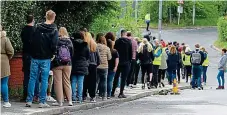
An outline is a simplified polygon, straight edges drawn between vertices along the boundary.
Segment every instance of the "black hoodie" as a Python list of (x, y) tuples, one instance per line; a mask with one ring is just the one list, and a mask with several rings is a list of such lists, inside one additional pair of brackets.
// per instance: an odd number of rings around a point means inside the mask
[(37, 59), (50, 59), (56, 54), (56, 50), (58, 38), (58, 33), (57, 26), (54, 24), (49, 24), (41, 23), (36, 25), (35, 31), (33, 35), (34, 36), (31, 41), (31, 54), (32, 58)]
[(119, 65), (122, 65), (130, 63), (132, 59), (132, 47), (131, 40), (127, 38), (118, 38), (120, 39), (116, 40), (114, 48), (115, 49), (118, 51), (119, 57)]
[(71, 74), (74, 75), (88, 75), (88, 70), (89, 62), (90, 54), (87, 42), (85, 42), (81, 39), (75, 39), (73, 40), (72, 40), (74, 48), (74, 54), (72, 58), (72, 69)]

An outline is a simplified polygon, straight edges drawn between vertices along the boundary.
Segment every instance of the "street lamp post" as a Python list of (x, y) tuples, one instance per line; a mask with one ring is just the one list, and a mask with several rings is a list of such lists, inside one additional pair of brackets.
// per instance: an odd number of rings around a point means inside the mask
[(158, 28), (159, 34), (158, 35), (158, 39), (161, 40), (162, 26), (162, 0), (159, 0), (159, 21)]

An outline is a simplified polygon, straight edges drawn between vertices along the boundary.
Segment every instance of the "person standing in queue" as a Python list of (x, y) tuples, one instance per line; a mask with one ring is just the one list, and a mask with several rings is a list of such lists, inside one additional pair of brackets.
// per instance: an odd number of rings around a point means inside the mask
[(154, 86), (156, 89), (158, 85), (158, 76), (159, 66), (161, 65), (162, 53), (162, 48), (160, 47), (159, 40), (157, 39), (154, 40), (154, 46), (155, 44), (154, 49), (154, 54), (153, 69), (153, 75), (152, 79), (151, 86)]
[(119, 63), (116, 74), (115, 75), (113, 86), (112, 92), (111, 94), (113, 98), (114, 96), (114, 94), (118, 84), (118, 80), (121, 73), (121, 80), (120, 93), (118, 97), (119, 98), (126, 98), (126, 95), (125, 97), (123, 90), (124, 92), (125, 82), (126, 84), (126, 79), (129, 73), (131, 60), (132, 60), (132, 46), (131, 42), (127, 37), (127, 32), (126, 30), (122, 30), (121, 33), (121, 38), (120, 38), (117, 40), (116, 40), (114, 48), (115, 49), (118, 51), (119, 55)]
[(207, 69), (209, 65), (209, 62), (208, 53), (203, 46), (202, 48), (201, 46), (201, 50), (204, 54), (206, 58), (203, 63), (202, 66), (203, 71), (202, 69), (203, 77), (203, 81), (204, 85), (206, 85), (207, 77)]
[(175, 46), (171, 46), (169, 53), (168, 52), (167, 65), (168, 66), (167, 70), (169, 77), (169, 85), (172, 85), (174, 79), (176, 79), (176, 72), (177, 68), (178, 58), (179, 58), (177, 54), (176, 47)]
[(146, 73), (148, 77), (147, 80), (147, 86), (149, 90), (150, 88), (150, 79), (152, 75), (153, 61), (154, 60), (153, 51), (152, 45), (148, 42), (146, 38), (144, 38), (142, 43), (140, 45), (138, 49), (138, 57), (140, 61), (141, 65), (142, 75), (141, 82), (142, 80), (142, 89), (145, 89), (145, 75)]
[(162, 45), (162, 54), (161, 65), (159, 66), (158, 77), (158, 81), (159, 87), (162, 87), (160, 86), (165, 87), (164, 83), (162, 81), (164, 80), (166, 72), (167, 66), (167, 62), (166, 61), (168, 56), (166, 52), (166, 49), (165, 44), (162, 43), (161, 47)]
[(190, 62), (191, 54), (191, 50), (187, 45), (184, 55), (182, 55), (182, 58), (186, 72), (185, 77), (186, 75), (186, 83), (188, 83), (189, 76), (190, 78), (191, 76), (192, 66)]
[(202, 89), (201, 80), (201, 74), (202, 72), (201, 67), (206, 57), (205, 57), (203, 52), (201, 51), (200, 50), (200, 46), (201, 45), (197, 44), (195, 46), (195, 51), (192, 52), (190, 62), (191, 60), (192, 67), (192, 71), (193, 75), (191, 83), (193, 89), (195, 89), (197, 86), (200, 91)]

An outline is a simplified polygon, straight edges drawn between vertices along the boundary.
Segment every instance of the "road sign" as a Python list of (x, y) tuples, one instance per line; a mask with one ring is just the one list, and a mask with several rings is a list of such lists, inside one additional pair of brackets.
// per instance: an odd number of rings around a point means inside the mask
[(182, 6), (178, 6), (177, 12), (179, 13), (183, 13), (183, 7)]

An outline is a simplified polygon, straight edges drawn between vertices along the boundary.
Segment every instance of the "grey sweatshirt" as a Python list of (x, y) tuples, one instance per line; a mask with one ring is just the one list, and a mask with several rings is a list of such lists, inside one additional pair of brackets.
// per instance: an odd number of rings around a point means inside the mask
[(221, 70), (226, 70), (227, 58), (227, 54), (225, 53), (221, 58), (218, 65), (218, 69)]

